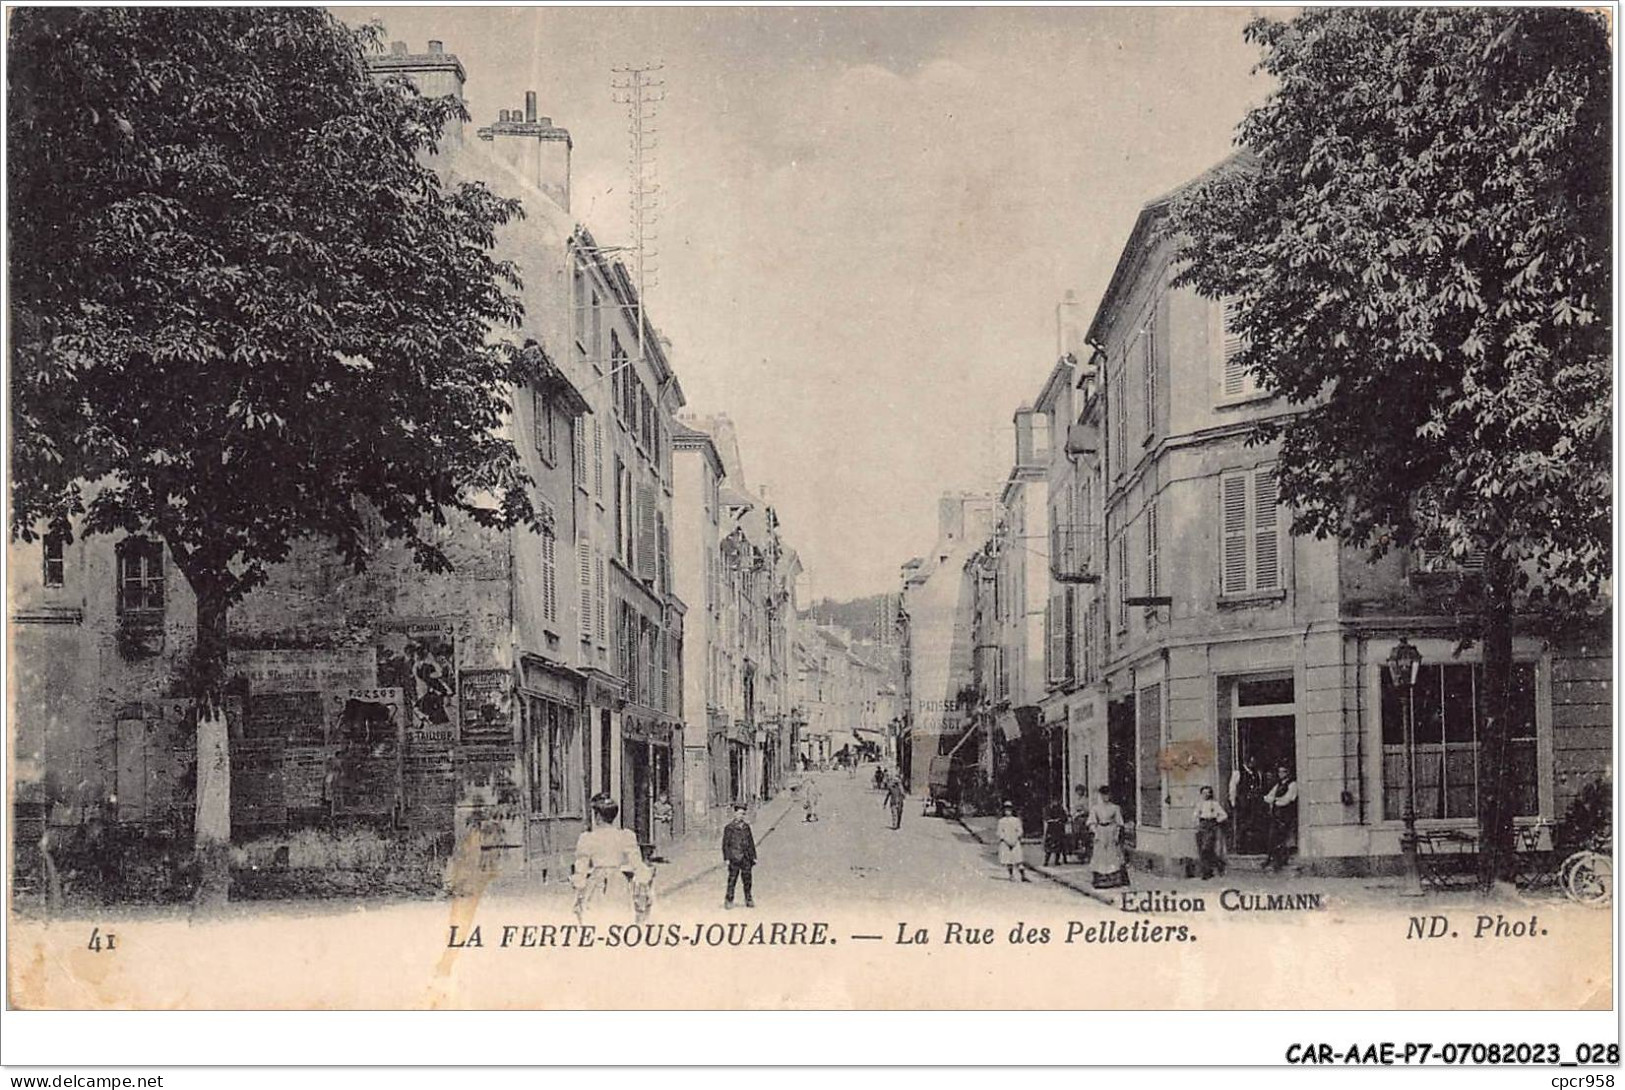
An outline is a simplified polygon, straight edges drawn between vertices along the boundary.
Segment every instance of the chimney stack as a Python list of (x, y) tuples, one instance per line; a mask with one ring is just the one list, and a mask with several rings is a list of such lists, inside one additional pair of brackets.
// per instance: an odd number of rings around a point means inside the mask
[(570, 182), (572, 141), (568, 131), (553, 125), (551, 118), (538, 115), (536, 91), (526, 91), (524, 110), (499, 109), (497, 122), (478, 131), (479, 139), (492, 142), (496, 156), (511, 165), (566, 212), (570, 210)]
[[(402, 76), (408, 79), (424, 97), (435, 98), (450, 96), (462, 102), (466, 73), (455, 54), (446, 53), (442, 41), (429, 41), (425, 54), (411, 54), (405, 42), (393, 42), (388, 53), (368, 56), (367, 65), (375, 78), (381, 79), (393, 76)], [(442, 133), (442, 146), (461, 146), (463, 137), (461, 120), (453, 117), (448, 119)]]

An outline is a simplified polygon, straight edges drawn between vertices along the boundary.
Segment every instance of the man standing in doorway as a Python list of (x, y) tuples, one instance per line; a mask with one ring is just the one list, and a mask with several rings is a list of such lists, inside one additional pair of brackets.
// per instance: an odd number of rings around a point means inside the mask
[(1231, 850), (1238, 854), (1252, 854), (1260, 852), (1263, 846), (1261, 842), (1266, 834), (1263, 821), (1267, 816), (1263, 800), (1268, 787), (1265, 776), (1254, 753), (1250, 751), (1245, 754), (1242, 766), (1232, 772), (1228, 792), (1231, 813), (1235, 820), (1233, 832), (1236, 839)]

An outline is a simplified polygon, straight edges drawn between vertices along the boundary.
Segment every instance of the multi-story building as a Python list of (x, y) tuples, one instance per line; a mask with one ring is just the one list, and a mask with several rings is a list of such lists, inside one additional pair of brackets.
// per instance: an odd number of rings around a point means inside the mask
[[(1246, 442), (1257, 421), (1295, 411), (1239, 367), (1226, 304), (1171, 285), (1171, 242), (1161, 230), (1170, 196), (1142, 210), (1088, 330), (1089, 359), (1077, 386), (1059, 365), (1041, 399), (1070, 464), (1051, 461), (1052, 480), (1072, 478), (1072, 512), (1058, 511), (1057, 594), (1072, 594), (1071, 649), (1052, 649), (1051, 671), (1072, 722), (1072, 780), (1111, 787), (1134, 829), (1134, 854), (1144, 865), (1180, 869), (1195, 856), (1193, 808), (1203, 785), (1225, 795), (1231, 774), (1248, 755), (1297, 779), (1300, 862), (1326, 871), (1363, 871), (1396, 866), (1405, 796), (1406, 745), (1399, 698), (1382, 666), (1402, 638), (1425, 657), (1413, 699), (1416, 808), (1423, 830), (1472, 826), (1482, 778), (1490, 767), (1510, 765), (1519, 824), (1557, 819), (1586, 780), (1607, 774), (1611, 643), (1604, 628), (1575, 637), (1520, 624), (1515, 643), (1516, 716), (1507, 753), (1487, 754), (1481, 743), (1481, 648), (1470, 643), (1471, 623), (1447, 607), (1445, 590), (1464, 574), (1418, 552), (1395, 552), (1373, 565), (1360, 550), (1289, 533), (1290, 514), (1276, 502), (1275, 449)], [(1244, 856), (1262, 851), (1257, 832), (1243, 831), (1231, 851)], [(1083, 552), (1066, 555), (1070, 537)]]
[[(702, 708), (706, 722), (705, 745), (690, 739), (690, 763), (706, 762), (709, 786), (702, 806), (707, 810), (745, 799), (770, 797), (782, 787), (797, 755), (796, 720), (792, 698), (791, 628), (795, 617), (795, 587), (800, 575), (800, 559), (783, 542), (776, 510), (747, 486), (735, 428), (727, 416), (689, 417), (679, 424), (678, 441), (684, 466), (680, 499), (684, 562), (700, 556), (700, 575), (684, 577), (702, 589), (706, 607), (702, 628), (690, 645), (705, 656), (692, 666), (704, 676), (687, 688), (694, 701), (689, 714), (697, 729)], [(687, 799), (690, 810), (701, 808), (701, 791), (694, 786)]]
[(939, 529), (936, 543), (928, 556), (910, 559), (903, 565), (899, 619), (901, 652), (902, 710), (898, 752), (898, 771), (910, 793), (925, 792), (931, 758), (953, 754), (973, 725), (970, 715), (975, 703), (974, 646), (975, 587), (967, 571), (967, 562), (986, 543), (992, 531), (997, 500), (984, 493), (944, 493), (939, 502)]
[[(476, 179), (523, 202), (528, 216), (499, 233), (496, 252), (522, 270), (525, 320), (516, 335), (537, 357), (541, 379), (511, 393), (510, 433), (531, 477), (542, 529), (491, 530), (454, 518), (436, 536), (456, 567), (449, 574), (424, 573), (378, 532), (374, 562), (358, 575), (320, 541), (305, 543), (230, 615), (231, 822), (234, 839), (274, 838), (307, 828), (426, 832), (474, 853), (484, 868), (562, 875), (595, 793), (616, 796), (645, 842), (680, 834), (683, 815), (656, 822), (659, 795), (681, 796), (682, 731), (677, 693), (683, 612), (670, 573), (671, 419), (683, 396), (628, 276), (572, 220), (569, 207), (570, 136), (537, 113), (529, 100), (469, 140), (454, 118), (435, 164), (450, 180)], [(189, 828), (195, 772), (189, 702), (179, 697), (183, 665), (193, 646), (194, 603), (161, 541), (133, 534), (10, 547), (19, 815), (65, 825), (102, 818), (151, 837), (180, 836)], [(378, 74), (410, 77), (427, 93), (461, 95), (465, 72), (456, 57), (434, 44), (413, 55), (402, 44), (372, 61)]]

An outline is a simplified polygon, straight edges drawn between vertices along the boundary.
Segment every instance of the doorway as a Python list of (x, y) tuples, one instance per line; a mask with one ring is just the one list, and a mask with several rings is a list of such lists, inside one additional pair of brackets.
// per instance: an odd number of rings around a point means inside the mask
[(1131, 696), (1109, 702), (1107, 722), (1107, 783), (1114, 801), (1121, 809), (1125, 822), (1132, 824), (1137, 821), (1136, 732), (1135, 699)]
[(652, 779), (649, 755), (649, 746), (646, 742), (629, 740), (623, 743), (623, 792), (625, 803), (623, 824), (633, 829), (640, 843), (652, 845)]
[[(1219, 687), (1220, 723), (1218, 742), (1222, 786), (1226, 795), (1233, 775), (1240, 769), (1231, 830), (1231, 852), (1240, 855), (1263, 855), (1268, 849), (1268, 834), (1262, 797), (1276, 781), (1278, 766), (1285, 765), (1296, 779), (1296, 716), (1294, 680), (1290, 673), (1224, 679)], [(1247, 770), (1250, 757), (1256, 774)]]

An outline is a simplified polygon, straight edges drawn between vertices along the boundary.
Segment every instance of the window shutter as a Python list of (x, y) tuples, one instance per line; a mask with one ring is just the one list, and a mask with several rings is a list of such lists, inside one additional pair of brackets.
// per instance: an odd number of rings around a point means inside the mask
[(1144, 423), (1145, 435), (1150, 438), (1155, 432), (1157, 388), (1155, 341), (1156, 310), (1154, 306), (1151, 311), (1141, 337), (1142, 386), (1144, 395)]
[(544, 618), (549, 621), (557, 622), (557, 580), (556, 557), (556, 534), (550, 529), (544, 529), (542, 535), (542, 564), (543, 572), (542, 605)]
[(607, 615), (608, 609), (606, 567), (606, 559), (600, 550), (596, 560), (594, 575), (595, 617), (596, 636), (599, 644), (607, 642)]
[(1275, 468), (1271, 466), (1256, 470), (1253, 475), (1255, 496), (1254, 511), (1255, 545), (1254, 549), (1255, 587), (1259, 590), (1274, 590), (1280, 586), (1278, 525), (1277, 521), (1277, 489)]
[(579, 586), (579, 630), (582, 638), (587, 639), (591, 637), (594, 602), (593, 583), (593, 559), (590, 543), (583, 540), (578, 542), (577, 551)]
[(603, 428), (602, 421), (595, 416), (593, 422), (593, 490), (594, 494), (601, 496), (603, 492), (603, 475), (604, 471)]
[(656, 528), (655, 524), (656, 498), (654, 488), (647, 483), (639, 483), (637, 513), (638, 513), (637, 572), (641, 579), (652, 581), (656, 576)]
[(1121, 476), (1125, 469), (1126, 457), (1127, 398), (1125, 369), (1120, 366), (1116, 372), (1111, 394), (1113, 421), (1113, 451), (1115, 458), (1114, 475)]
[(1158, 508), (1154, 501), (1146, 507), (1146, 570), (1147, 576), (1146, 591), (1148, 595), (1160, 595), (1159, 531)]
[(1128, 536), (1126, 530), (1117, 537), (1116, 573), (1117, 593), (1117, 628), (1124, 631), (1128, 626), (1129, 607), (1126, 600), (1130, 595), (1129, 564), (1129, 545)]
[(578, 419), (573, 422), (572, 428), (573, 442), (573, 481), (580, 486), (585, 487), (587, 479), (586, 472), (587, 464), (586, 449), (586, 420)]
[(1221, 594), (1242, 593), (1247, 588), (1247, 480), (1245, 474), (1239, 474), (1221, 476)]
[(1222, 348), (1222, 392), (1225, 397), (1239, 396), (1247, 392), (1247, 377), (1240, 358), (1243, 346), (1243, 340), (1239, 329), (1240, 321), (1239, 300), (1235, 296), (1224, 297), (1221, 304)]

